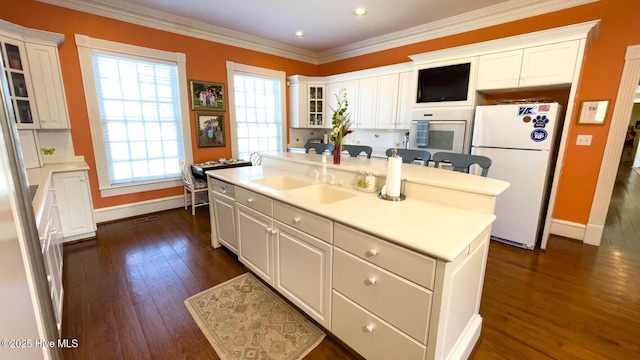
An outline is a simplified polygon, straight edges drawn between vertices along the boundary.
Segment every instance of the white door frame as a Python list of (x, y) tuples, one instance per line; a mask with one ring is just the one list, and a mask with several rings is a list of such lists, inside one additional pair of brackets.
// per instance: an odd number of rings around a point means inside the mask
[(614, 184), (624, 143), (626, 133), (633, 107), (633, 103), (640, 79), (640, 45), (628, 46), (625, 57), (625, 63), (619, 86), (610, 127), (593, 200), (583, 242), (587, 244), (599, 246), (601, 241), (607, 214), (613, 191)]

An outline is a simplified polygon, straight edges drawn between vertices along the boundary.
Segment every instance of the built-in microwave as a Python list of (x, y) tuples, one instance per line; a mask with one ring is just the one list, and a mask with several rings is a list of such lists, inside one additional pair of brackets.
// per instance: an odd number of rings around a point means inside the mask
[(472, 124), (473, 108), (463, 108), (445, 109), (447, 108), (416, 110), (412, 111), (412, 120), (410, 124), (408, 146), (409, 149), (426, 150), (433, 154), (440, 151), (462, 153), (468, 153), (470, 145), (470, 131)]

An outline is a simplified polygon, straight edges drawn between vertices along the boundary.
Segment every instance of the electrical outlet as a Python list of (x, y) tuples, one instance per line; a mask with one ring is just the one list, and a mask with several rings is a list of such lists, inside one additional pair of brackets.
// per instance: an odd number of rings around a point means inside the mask
[(576, 145), (581, 146), (590, 146), (592, 141), (592, 135), (578, 135)]

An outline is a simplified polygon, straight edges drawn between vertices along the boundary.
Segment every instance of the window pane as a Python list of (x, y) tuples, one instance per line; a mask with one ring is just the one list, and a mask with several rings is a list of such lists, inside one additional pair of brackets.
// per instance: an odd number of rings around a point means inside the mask
[(177, 66), (160, 63), (118, 57), (104, 54), (94, 53), (93, 58), (94, 72), (104, 139), (111, 183), (116, 184), (165, 179), (177, 179), (182, 175), (176, 161), (178, 157), (184, 157), (184, 152), (180, 106)]
[(251, 152), (282, 151), (282, 144), (281, 133), (282, 128), (280, 107), (282, 94), (280, 93), (281, 85), (279, 80), (244, 74), (234, 74), (235, 118), (237, 130), (238, 150), (239, 158), (248, 159)]

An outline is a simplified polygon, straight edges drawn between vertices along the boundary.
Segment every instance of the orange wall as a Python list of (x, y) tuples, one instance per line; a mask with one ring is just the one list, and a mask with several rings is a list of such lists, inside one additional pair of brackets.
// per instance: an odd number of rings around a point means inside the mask
[[(102, 198), (98, 189), (98, 182), (81, 75), (77, 49), (75, 45), (74, 34), (81, 34), (96, 38), (186, 54), (187, 62), (187, 79), (226, 83), (226, 60), (244, 64), (284, 71), (289, 75), (300, 74), (314, 75), (318, 68), (314, 65), (270, 55), (152, 29), (71, 10), (42, 3), (32, 0), (4, 0), (0, 10), (0, 18), (21, 26), (65, 34), (65, 41), (59, 49), (63, 77), (70, 118), (72, 139), (76, 155), (83, 155), (91, 169), (89, 173), (94, 205), (95, 209), (181, 194), (182, 188), (167, 189), (136, 194)], [(231, 158), (231, 148), (229, 139), (225, 148), (198, 148), (195, 129), (195, 112), (191, 111), (193, 158), (196, 163), (222, 157)], [(225, 132), (228, 140), (231, 131), (227, 125)]]
[[(72, 136), (76, 154), (85, 156), (92, 169), (90, 173), (94, 206), (99, 208), (152, 199), (182, 193), (180, 188), (117, 197), (101, 198), (97, 185), (94, 160), (77, 53), (73, 37), (75, 33), (115, 41), (187, 54), (187, 77), (193, 79), (226, 83), (226, 60), (284, 71), (288, 74), (328, 75), (409, 61), (408, 55), (504, 37), (592, 20), (601, 19), (600, 36), (587, 51), (577, 95), (569, 136), (554, 217), (582, 224), (587, 222), (613, 110), (608, 112), (605, 126), (575, 125), (578, 104), (583, 100), (611, 99), (614, 104), (623, 64), (626, 46), (640, 44), (640, 23), (633, 17), (640, 10), (638, 0), (605, 0), (575, 8), (457, 35), (446, 37), (316, 66), (288, 59), (155, 30), (40, 3), (33, 0), (4, 0), (0, 12), (0, 18), (23, 26), (61, 33), (66, 36), (66, 41), (59, 49), (72, 129)], [(198, 149), (194, 132), (192, 136), (194, 162), (231, 156), (231, 147)], [(592, 147), (576, 147), (575, 142), (576, 134), (592, 134), (593, 138)]]
[[(610, 125), (614, 104), (623, 67), (625, 54), (627, 46), (640, 44), (640, 21), (636, 20), (640, 9), (639, 0), (602, 0), (595, 3), (540, 16), (469, 32), (409, 45), (375, 53), (320, 65), (318, 75), (323, 76), (410, 61), (409, 55), (458, 46), (599, 19), (601, 20), (599, 37), (587, 50), (578, 89), (575, 103), (569, 105), (574, 107), (568, 135), (568, 139), (553, 217), (582, 224), (587, 223)], [(611, 99), (611, 106), (606, 117), (606, 126), (576, 125), (580, 101), (594, 99)], [(574, 145), (578, 134), (593, 135), (592, 146), (586, 147)]]

